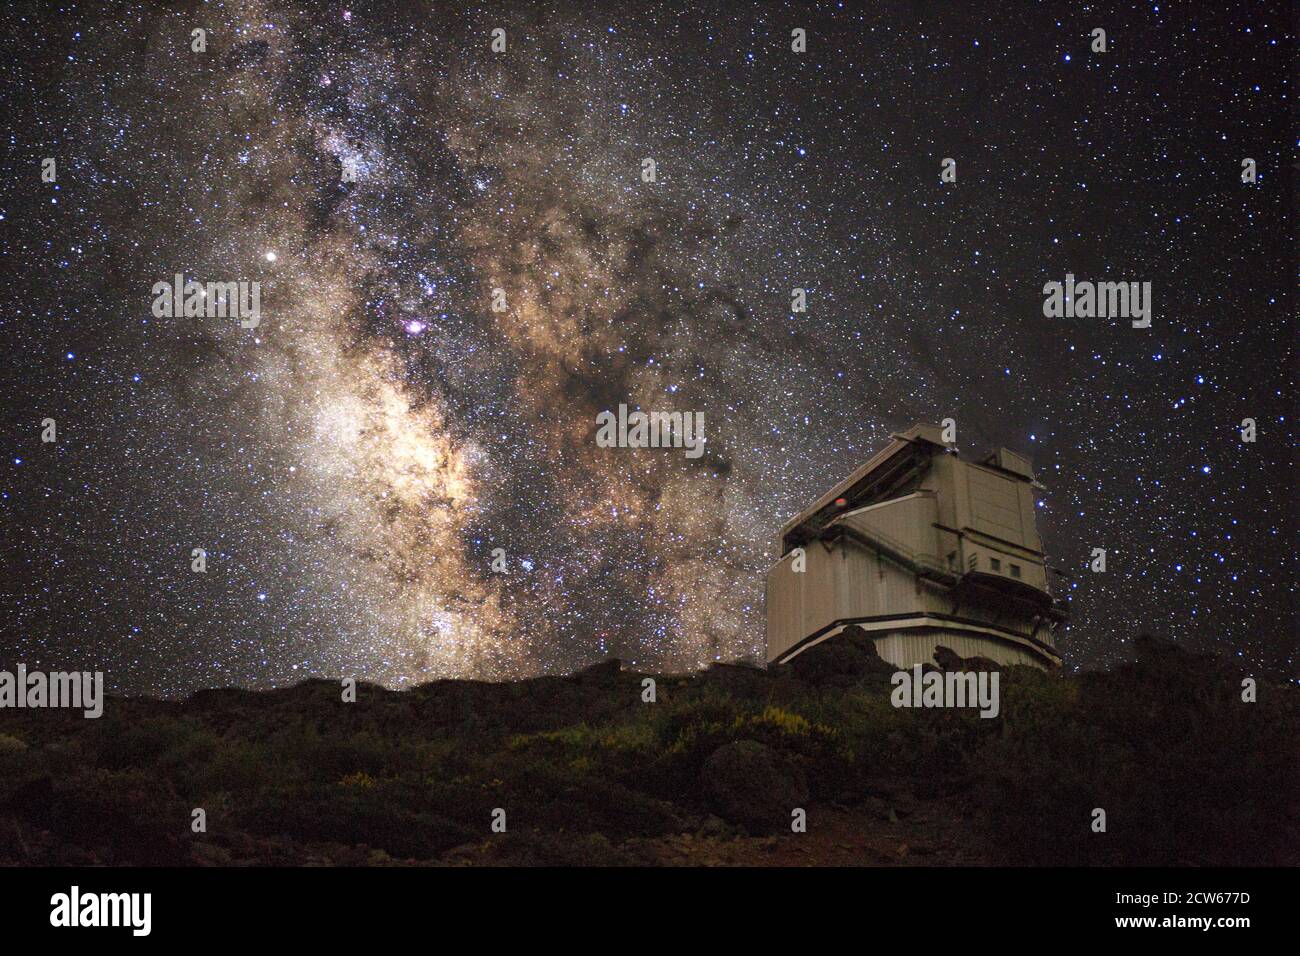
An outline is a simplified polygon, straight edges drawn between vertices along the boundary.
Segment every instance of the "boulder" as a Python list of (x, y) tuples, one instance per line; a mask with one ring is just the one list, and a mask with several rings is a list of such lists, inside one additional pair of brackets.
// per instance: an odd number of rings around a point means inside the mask
[(792, 810), (805, 805), (809, 796), (806, 780), (798, 768), (766, 745), (752, 740), (742, 740), (719, 747), (705, 762), (701, 770), (701, 783), (710, 807), (721, 817), (744, 826), (754, 833), (768, 833), (788, 828)]
[(989, 672), (998, 672), (1002, 671), (1002, 666), (989, 658), (978, 656), (967, 658), (962, 658), (953, 650), (940, 644), (935, 649), (933, 657), (940, 669), (944, 671)]
[(848, 687), (856, 683), (865, 676), (874, 675), (887, 680), (896, 669), (878, 655), (874, 641), (868, 633), (857, 625), (850, 625), (839, 633), (802, 652), (785, 665), (800, 681), (823, 687)]

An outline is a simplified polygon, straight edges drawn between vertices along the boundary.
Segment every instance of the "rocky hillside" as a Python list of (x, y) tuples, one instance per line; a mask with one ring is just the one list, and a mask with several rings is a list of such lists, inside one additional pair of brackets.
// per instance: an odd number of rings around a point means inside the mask
[[(972, 711), (894, 708), (891, 673), (862, 633), (850, 633), (771, 670), (725, 665), (688, 677), (654, 677), (654, 702), (646, 701), (645, 677), (609, 662), (575, 675), (501, 684), (445, 680), (400, 693), (362, 684), (355, 703), (343, 703), (339, 683), (317, 680), (274, 692), (208, 690), (182, 702), (112, 698), (98, 721), (58, 711), (0, 711), (0, 864), (748, 864), (775, 865), (1014, 864), (1300, 864), (1297, 751), (1300, 711), (1294, 686), (1260, 678), (1257, 703), (1241, 701), (1241, 673), (1224, 661), (1190, 655), (1150, 638), (1138, 640), (1139, 660), (1114, 671), (1069, 677), (1015, 667), (1000, 674), (1000, 714), (985, 720)], [(1106, 810), (1106, 833), (1092, 831), (1094, 807)], [(207, 832), (192, 832), (194, 809), (204, 810)], [(806, 833), (791, 830), (798, 808), (806, 814)], [(492, 830), (497, 809), (504, 811), (504, 833)], [(946, 658), (949, 669), (974, 665)]]

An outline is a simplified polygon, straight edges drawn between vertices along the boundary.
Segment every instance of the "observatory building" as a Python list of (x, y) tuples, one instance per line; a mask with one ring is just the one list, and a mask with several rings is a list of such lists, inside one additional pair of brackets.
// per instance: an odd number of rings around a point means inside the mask
[(946, 646), (962, 658), (981, 656), (1005, 665), (1026, 664), (1051, 669), (1060, 665), (1053, 638), (1056, 627), (1065, 617), (1061, 604), (1051, 596), (1041, 542), (1035, 527), (1035, 484), (1029, 460), (1004, 448), (975, 461), (963, 458), (943, 442), (939, 425), (919, 424), (893, 437), (889, 445), (782, 527), (778, 547), (780, 556), (766, 580), (767, 661), (783, 662), (854, 624), (871, 634), (880, 657), (900, 668), (933, 661), (936, 646)]

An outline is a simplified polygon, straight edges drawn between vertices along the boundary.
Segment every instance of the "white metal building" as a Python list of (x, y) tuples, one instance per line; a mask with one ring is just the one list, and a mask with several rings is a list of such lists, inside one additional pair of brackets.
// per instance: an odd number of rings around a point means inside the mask
[(782, 527), (778, 546), (781, 557), (768, 573), (766, 586), (767, 660), (782, 663), (854, 623), (872, 634), (880, 657), (900, 668), (933, 661), (934, 647), (944, 645), (962, 657), (985, 657), (1002, 664), (1027, 664), (1049, 669), (1060, 665), (1053, 632), (1066, 615), (1048, 589), (1048, 571), (1035, 525), (1035, 483), (1028, 459), (1002, 448), (977, 461), (964, 459), (943, 443), (938, 425), (918, 424), (893, 438), (887, 447)]

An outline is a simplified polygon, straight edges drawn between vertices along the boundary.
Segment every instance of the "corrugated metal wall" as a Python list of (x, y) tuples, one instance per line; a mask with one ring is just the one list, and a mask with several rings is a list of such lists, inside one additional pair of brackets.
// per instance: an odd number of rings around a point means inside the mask
[(793, 572), (794, 552), (786, 556), (768, 572), (766, 591), (767, 646), (768, 660), (776, 659), (791, 647), (835, 621), (855, 618), (951, 611), (952, 599), (935, 586), (919, 583), (917, 578), (898, 564), (854, 544), (844, 541), (829, 549), (820, 542), (812, 542), (805, 550), (806, 572)]
[(1004, 665), (1026, 665), (1042, 668), (1042, 658), (1009, 644), (986, 638), (954, 632), (922, 631), (891, 632), (875, 641), (877, 651), (883, 659), (900, 668), (910, 667), (917, 663), (934, 663), (934, 649), (941, 645), (949, 648), (960, 657), (966, 658), (978, 656), (987, 658)]
[[(869, 631), (875, 642), (877, 652), (883, 660), (899, 668), (909, 668), (918, 663), (935, 664), (934, 653), (937, 646), (945, 646), (962, 658), (983, 657), (1005, 666), (1022, 665), (1044, 668), (1042, 657), (1009, 643), (982, 636), (931, 628), (905, 631), (889, 630)], [(822, 640), (834, 640), (843, 628), (835, 628)]]
[(842, 560), (837, 549), (830, 550), (820, 542), (812, 542), (802, 549), (807, 570), (798, 573), (792, 569), (797, 552), (786, 555), (768, 573), (766, 591), (768, 659), (773, 659), (809, 635), (830, 624), (841, 616), (840, 605), (843, 599), (840, 574)]
[(839, 559), (839, 580), (837, 589), (840, 595), (838, 618), (907, 614), (939, 609), (930, 603), (934, 600), (933, 589), (919, 584), (915, 576), (895, 562), (846, 541), (837, 548)]
[(974, 529), (1021, 546), (1026, 546), (1020, 506), (1019, 491), (1020, 482), (999, 473), (984, 469), (969, 466), (968, 484), (971, 502), (971, 518)]
[(901, 544), (907, 551), (937, 562), (939, 558), (936, 532), (934, 525), (937, 520), (937, 502), (933, 492), (923, 491), (847, 514), (839, 520), (870, 535), (877, 534), (887, 542)]

